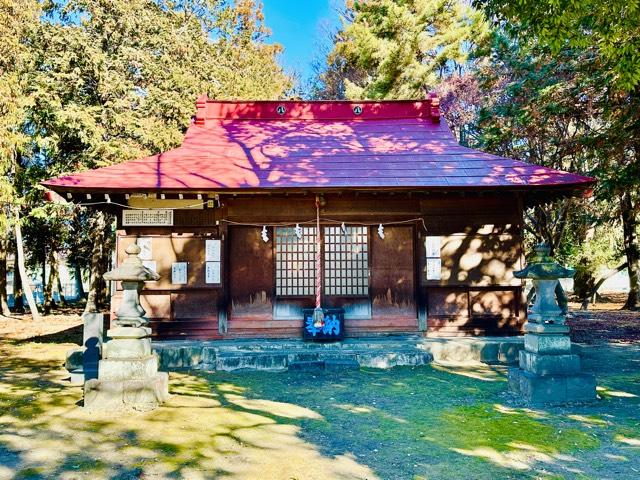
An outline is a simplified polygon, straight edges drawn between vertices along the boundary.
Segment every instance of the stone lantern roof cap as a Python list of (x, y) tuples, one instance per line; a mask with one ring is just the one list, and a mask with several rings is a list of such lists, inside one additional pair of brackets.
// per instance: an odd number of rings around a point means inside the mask
[(550, 249), (548, 245), (544, 243), (540, 243), (534, 249), (535, 253), (534, 256), (525, 268), (519, 271), (514, 272), (514, 277), (522, 279), (538, 279), (543, 280), (547, 279), (572, 278), (575, 274), (575, 270), (570, 268), (565, 267), (559, 264), (549, 255)]
[(141, 251), (140, 246), (133, 244), (127, 247), (125, 251), (128, 256), (119, 267), (104, 274), (104, 279), (110, 281), (127, 281), (140, 282), (157, 280), (161, 277), (157, 273), (145, 267), (138, 255)]

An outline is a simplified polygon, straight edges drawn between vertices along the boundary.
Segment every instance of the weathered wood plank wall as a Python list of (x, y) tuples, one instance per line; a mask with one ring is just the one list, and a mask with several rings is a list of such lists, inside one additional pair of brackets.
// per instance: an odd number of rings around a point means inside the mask
[[(441, 195), (433, 196), (382, 193), (376, 194), (326, 194), (323, 201), (321, 217), (347, 222), (381, 223), (423, 218), (428, 231), (424, 231), (421, 222), (385, 227), (385, 240), (378, 238), (375, 226), (370, 228), (370, 318), (348, 320), (346, 330), (349, 335), (410, 332), (418, 332), (426, 326), (417, 320), (423, 311), (429, 335), (510, 334), (519, 332), (523, 318), (520, 283), (513, 276), (513, 270), (522, 267), (521, 234), (521, 212), (516, 195), (486, 196)], [(286, 196), (221, 197), (223, 208), (175, 211), (173, 227), (118, 227), (118, 263), (122, 260), (124, 249), (139, 236), (151, 236), (154, 254), (161, 280), (146, 285), (143, 298), (154, 333), (161, 338), (299, 337), (303, 321), (273, 318), (275, 302), (273, 232), (269, 232), (271, 241), (266, 243), (261, 240), (259, 224), (303, 221), (315, 218), (315, 196), (298, 194)], [(223, 238), (223, 281), (221, 286), (211, 286), (204, 282), (204, 242), (208, 238)], [(427, 280), (424, 235), (440, 236), (442, 243), (442, 280)], [(189, 261), (189, 281), (187, 285), (171, 285), (171, 264), (177, 261)], [(326, 297), (326, 304), (335, 306), (353, 302), (352, 298)], [(298, 298), (299, 305), (313, 306), (313, 298)], [(256, 226), (236, 226), (225, 221), (256, 224)], [(117, 308), (119, 296), (116, 292), (112, 309)]]

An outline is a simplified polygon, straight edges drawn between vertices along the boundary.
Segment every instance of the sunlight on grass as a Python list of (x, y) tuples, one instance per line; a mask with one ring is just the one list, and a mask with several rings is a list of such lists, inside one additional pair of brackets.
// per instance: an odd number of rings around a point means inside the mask
[(500, 404), (494, 404), (494, 407), (497, 412), (505, 414), (518, 415), (524, 414), (532, 418), (539, 419), (545, 418), (549, 415), (541, 411), (528, 408), (514, 408), (510, 407)]
[(340, 408), (349, 412), (358, 414), (367, 413), (373, 413), (374, 409), (372, 407), (364, 406), (357, 406), (349, 404), (336, 404), (335, 407)]
[(602, 386), (597, 386), (596, 389), (597, 393), (604, 398), (612, 397), (629, 398), (637, 398), (638, 396), (634, 394), (627, 392), (615, 390)]
[[(475, 447), (477, 448), (467, 449), (453, 448), (452, 450), (458, 453), (469, 456), (479, 457), (490, 462), (502, 467), (519, 470), (527, 470), (531, 468), (530, 462), (517, 458), (519, 452), (511, 452), (503, 453), (489, 447)], [(543, 460), (550, 461), (550, 456), (544, 455)]]
[(177, 373), (171, 372), (170, 393), (175, 394), (202, 397), (208, 397), (216, 400), (219, 397), (217, 393), (212, 392), (209, 384), (206, 379), (183, 373)]
[[(246, 391), (246, 387), (241, 387), (233, 384), (225, 383), (220, 383), (216, 385), (216, 389), (221, 392), (228, 393), (242, 394)], [(209, 383), (205, 379), (201, 378), (200, 380), (207, 384)]]
[(606, 453), (605, 456), (606, 457), (613, 460), (625, 462), (629, 461), (629, 459), (625, 456)]
[(287, 418), (293, 418), (298, 419), (302, 418), (313, 419), (323, 419), (322, 415), (310, 409), (289, 403), (285, 403), (262, 399), (248, 399), (239, 395), (229, 394), (223, 395), (227, 401), (248, 410), (253, 410), (263, 412), (267, 414)]
[(359, 414), (370, 414), (383, 419), (390, 420), (396, 423), (405, 424), (409, 422), (407, 420), (390, 414), (379, 409), (375, 407), (371, 407), (360, 405), (358, 406), (350, 404), (333, 404), (332, 406), (352, 413)]
[(536, 411), (525, 409), (516, 409), (500, 405), (484, 405), (460, 407), (444, 411), (436, 428), (435, 442), (447, 445), (454, 451), (461, 454), (482, 458), (498, 466), (520, 470), (530, 469), (536, 463), (554, 464), (559, 460), (566, 462), (574, 460), (568, 453), (581, 449), (596, 449), (600, 442), (595, 438), (577, 429), (560, 430), (546, 423)]
[(617, 434), (614, 438), (616, 441), (629, 445), (633, 447), (640, 447), (640, 438), (632, 438)]
[(501, 371), (497, 368), (480, 363), (465, 362), (461, 363), (455, 362), (440, 362), (431, 364), (433, 369), (444, 372), (484, 381), (489, 382), (505, 382), (506, 380), (504, 371)]
[[(76, 405), (83, 395), (80, 387), (71, 387), (64, 380), (68, 375), (60, 368), (67, 346), (56, 345), (27, 351), (21, 347), (0, 352), (0, 400), (8, 405), (0, 413), (0, 478), (73, 478), (80, 471), (84, 477), (93, 479), (148, 476), (155, 478), (209, 478), (213, 475), (237, 479), (278, 478), (305, 478), (310, 471), (319, 479), (376, 479), (375, 473), (346, 450), (325, 456), (315, 444), (301, 438), (299, 425), (291, 423), (292, 419), (319, 420), (322, 416), (307, 408), (291, 403), (246, 398), (239, 394), (245, 388), (223, 382), (216, 384), (201, 376), (182, 373), (171, 374), (172, 399), (155, 411), (143, 413), (121, 412), (88, 413)], [(12, 463), (4, 462), (11, 455)]]
[(7, 467), (0, 464), (0, 479), (10, 479), (14, 477), (14, 471), (10, 468)]
[(605, 426), (610, 424), (610, 422), (600, 418), (592, 415), (590, 416), (587, 415), (569, 414), (567, 418), (580, 422), (587, 425), (601, 426)]

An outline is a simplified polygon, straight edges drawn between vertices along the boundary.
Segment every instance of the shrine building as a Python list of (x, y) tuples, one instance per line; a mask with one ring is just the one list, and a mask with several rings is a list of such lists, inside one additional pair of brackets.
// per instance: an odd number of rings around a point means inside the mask
[[(161, 279), (146, 284), (141, 298), (156, 339), (296, 338), (303, 334), (303, 309), (314, 308), (318, 299), (323, 308), (343, 308), (346, 336), (420, 334), (432, 336), (519, 335), (525, 316), (521, 282), (512, 273), (525, 267), (522, 244), (523, 209), (562, 197), (589, 195), (594, 179), (504, 158), (461, 146), (440, 114), (438, 98), (433, 96), (423, 101), (304, 102), (300, 101), (221, 101), (198, 98), (195, 115), (180, 147), (152, 156), (49, 180), (43, 184), (73, 203), (105, 202), (95, 206), (117, 215), (117, 263), (123, 260), (127, 246), (138, 243), (145, 265), (159, 274)], [(121, 292), (117, 286), (111, 301), (112, 312), (117, 308)]]

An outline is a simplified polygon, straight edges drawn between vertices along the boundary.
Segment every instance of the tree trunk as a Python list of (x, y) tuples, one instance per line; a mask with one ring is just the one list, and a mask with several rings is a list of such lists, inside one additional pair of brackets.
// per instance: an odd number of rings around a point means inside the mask
[[(112, 215), (105, 214), (105, 224), (103, 244), (103, 274), (112, 269), (113, 265), (113, 253), (115, 249), (115, 236), (112, 227), (114, 219)], [(111, 284), (109, 282), (103, 281), (103, 287), (101, 300), (103, 305), (107, 306), (110, 302), (110, 288)]]
[(81, 299), (85, 298), (86, 294), (84, 290), (82, 275), (82, 270), (79, 264), (74, 265), (74, 276), (75, 288), (77, 296), (77, 300), (81, 300)]
[[(22, 286), (22, 281), (17, 268), (17, 262), (14, 262), (13, 288), (13, 292), (14, 302), (13, 311), (16, 313), (25, 313), (24, 304), (24, 298)], [(17, 252), (17, 247), (15, 251)], [(17, 254), (16, 257), (17, 260)]]
[(105, 243), (105, 236), (106, 224), (104, 212), (97, 212), (92, 216), (91, 223), (92, 238), (93, 246), (90, 269), (90, 287), (84, 312), (87, 313), (98, 313), (102, 305), (101, 298), (104, 288), (104, 282), (103, 275), (105, 272), (104, 267), (105, 263), (104, 258), (108, 253)]
[(581, 297), (580, 298), (582, 303), (580, 309), (583, 310), (587, 310), (590, 302), (594, 302), (598, 295), (598, 291), (600, 287), (604, 284), (604, 282), (627, 267), (627, 263), (624, 263), (601, 278)]
[(67, 303), (63, 288), (61, 281), (58, 257), (57, 254), (54, 257), (54, 261), (56, 268), (56, 288), (57, 288), (61, 305), (66, 306)]
[(640, 309), (640, 249), (636, 232), (637, 224), (637, 220), (630, 191), (626, 191), (622, 194), (621, 201), (621, 214), (623, 229), (624, 249), (627, 261), (630, 285), (630, 289), (627, 300), (623, 308), (635, 310)]
[(22, 285), (30, 310), (33, 321), (39, 321), (40, 317), (32, 291), (29, 282), (25, 265), (23, 242), (20, 221), (19, 210), (17, 206), (14, 210), (14, 214), (16, 246), (16, 262), (18, 267), (17, 269), (21, 278)]
[(7, 288), (7, 284), (6, 280), (7, 276), (7, 253), (8, 241), (5, 237), (4, 239), (0, 239), (0, 314), (4, 316), (9, 316), (10, 312), (8, 304)]
[(49, 277), (47, 280), (46, 271), (47, 266), (46, 255), (46, 249), (42, 260), (42, 306), (45, 315), (49, 315), (55, 306), (55, 303), (53, 299), (53, 286), (55, 278), (54, 277), (53, 264), (51, 261), (51, 250), (49, 254)]
[[(50, 247), (48, 257), (48, 262), (50, 266), (49, 275), (45, 286), (43, 285), (44, 310), (45, 314), (51, 313), (51, 310), (57, 306), (53, 297), (54, 286), (56, 285), (58, 275), (57, 268), (56, 255), (54, 249)], [(42, 267), (46, 267), (45, 263)]]
[[(104, 235), (105, 235), (103, 245), (103, 257), (102, 274), (112, 269), (112, 258), (113, 246), (110, 238), (111, 230), (108, 223)], [(110, 298), (110, 283), (106, 281), (103, 281), (101, 290), (99, 294), (101, 305), (108, 305)]]
[[(42, 296), (43, 302), (42, 304), (44, 308), (47, 301), (46, 296), (47, 281), (46, 276), (46, 267), (47, 261), (46, 246), (43, 246), (41, 254), (41, 261), (42, 265), (41, 280)], [(48, 313), (45, 308), (45, 314), (49, 314)]]

